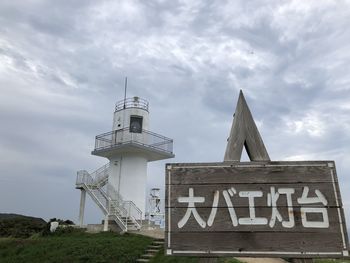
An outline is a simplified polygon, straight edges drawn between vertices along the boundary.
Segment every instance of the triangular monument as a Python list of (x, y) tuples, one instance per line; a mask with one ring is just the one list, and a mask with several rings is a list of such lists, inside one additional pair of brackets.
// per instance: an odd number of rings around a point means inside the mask
[(243, 147), (244, 146), (251, 161), (270, 161), (270, 159), (262, 139), (260, 135), (251, 113), (244, 97), (242, 90), (241, 89), (239, 96), (229, 138), (228, 141), (225, 154), (224, 161), (240, 161), (242, 153)]

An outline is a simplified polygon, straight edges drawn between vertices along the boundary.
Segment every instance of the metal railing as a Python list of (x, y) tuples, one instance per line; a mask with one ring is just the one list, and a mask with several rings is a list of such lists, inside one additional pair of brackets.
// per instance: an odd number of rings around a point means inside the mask
[(129, 127), (101, 134), (96, 136), (95, 141), (95, 151), (121, 146), (121, 145), (130, 143), (144, 146), (168, 153), (173, 153), (173, 140), (164, 136), (155, 133), (147, 130), (142, 130), (142, 133), (133, 133), (129, 131)]
[(99, 184), (100, 185), (104, 183), (108, 180), (109, 170), (109, 163), (107, 163), (90, 174), (93, 179), (95, 184)]
[(135, 225), (137, 229), (140, 229), (142, 225), (142, 211), (137, 207), (133, 201), (124, 201), (122, 196), (116, 191), (112, 185), (108, 185), (108, 195), (111, 200), (110, 203), (113, 210), (114, 207), (118, 207), (118, 209), (122, 211), (122, 216), (127, 217)]
[(95, 202), (103, 211), (106, 215), (108, 212), (108, 198), (101, 192), (99, 188), (96, 188), (93, 182), (93, 179), (90, 174), (85, 171), (78, 171), (76, 184), (83, 187), (90, 195)]
[(114, 220), (119, 226), (123, 231), (127, 231), (128, 227), (127, 223), (128, 221), (127, 216), (123, 216), (124, 212), (118, 207), (120, 206), (111, 205), (112, 202), (106, 193), (101, 188), (96, 188), (93, 183), (93, 178), (87, 173), (79, 173), (79, 170), (77, 178), (77, 181), (89, 194), (98, 206), (100, 207), (104, 214), (108, 215), (114, 219)]
[(76, 183), (77, 186), (80, 185), (84, 184), (91, 185), (93, 184), (93, 179), (90, 175), (86, 170), (81, 170), (77, 172)]
[(103, 183), (107, 182), (108, 178), (109, 167), (109, 163), (107, 163), (90, 174), (86, 170), (82, 170), (77, 172), (77, 176), (76, 183), (77, 185), (85, 183), (91, 185), (97, 186), (98, 185), (103, 185)]
[(137, 97), (132, 97), (134, 98), (129, 98), (117, 102), (115, 107), (115, 111), (118, 111), (123, 109), (132, 108), (137, 108), (142, 109), (148, 111), (149, 107), (149, 104), (147, 100)]
[(124, 201), (123, 204), (124, 208), (128, 211), (128, 216), (129, 218), (136, 227), (138, 229), (140, 229), (142, 226), (142, 211), (137, 207), (133, 201)]
[(78, 171), (77, 174), (76, 185), (83, 187), (89, 194), (95, 202), (101, 209), (103, 212), (113, 218), (123, 231), (127, 231), (131, 227), (138, 229), (140, 229), (142, 225), (142, 211), (131, 201), (124, 201), (120, 194), (119, 195), (111, 185), (107, 185), (107, 191), (103, 190), (101, 182), (107, 174), (107, 180), (108, 178), (108, 163), (98, 169), (94, 172), (90, 174), (84, 170)]

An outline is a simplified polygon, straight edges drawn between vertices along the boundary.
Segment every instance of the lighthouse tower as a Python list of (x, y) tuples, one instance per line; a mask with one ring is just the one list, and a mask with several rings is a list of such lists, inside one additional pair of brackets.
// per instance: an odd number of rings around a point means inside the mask
[(113, 119), (112, 131), (95, 136), (95, 147), (91, 154), (103, 157), (108, 158), (108, 163), (90, 174), (84, 170), (78, 171), (76, 184), (76, 188), (81, 190), (81, 196), (79, 222), (82, 226), (84, 212), (86, 192), (88, 193), (105, 215), (105, 230), (108, 230), (108, 221), (112, 220), (116, 222), (119, 227), (122, 231), (127, 231), (130, 229), (139, 229), (145, 214), (146, 204), (147, 163), (151, 161), (155, 161), (174, 157), (173, 150), (173, 140), (150, 131), (149, 128), (149, 103), (144, 99), (137, 97), (125, 99), (116, 103)]

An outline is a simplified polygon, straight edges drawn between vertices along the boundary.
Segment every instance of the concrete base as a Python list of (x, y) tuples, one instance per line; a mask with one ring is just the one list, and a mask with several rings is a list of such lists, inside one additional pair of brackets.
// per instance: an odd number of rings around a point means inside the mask
[[(108, 220), (108, 231), (116, 232), (117, 233), (121, 233), (122, 231), (120, 227), (118, 225), (114, 220)], [(104, 226), (105, 220), (102, 220), (102, 226)]]
[[(103, 232), (105, 224), (104, 225), (104, 220), (102, 220), (102, 224), (88, 224), (86, 227), (86, 232), (91, 233), (96, 233)], [(107, 231), (111, 231), (113, 232), (120, 233), (122, 232), (118, 225), (117, 225), (115, 221), (109, 220), (108, 223), (108, 227)]]
[[(141, 230), (129, 230), (128, 232), (142, 235), (147, 236), (158, 239), (164, 239), (164, 229), (159, 227), (159, 226), (152, 224), (149, 225), (148, 222), (145, 221), (142, 226)], [(103, 232), (104, 230), (104, 221), (106, 220), (102, 220), (101, 224), (89, 224), (86, 226), (86, 232), (91, 233), (96, 233)], [(120, 228), (115, 221), (109, 219), (108, 224), (108, 231), (117, 232), (115, 233), (120, 233), (122, 232)]]
[(88, 224), (86, 227), (86, 232), (91, 233), (98, 233), (103, 231), (103, 224)]
[(134, 231), (130, 231), (128, 232), (146, 236), (147, 236), (158, 239), (164, 239), (164, 229), (163, 229), (158, 226), (151, 223), (150, 226), (147, 221), (145, 221), (142, 226), (141, 230)]

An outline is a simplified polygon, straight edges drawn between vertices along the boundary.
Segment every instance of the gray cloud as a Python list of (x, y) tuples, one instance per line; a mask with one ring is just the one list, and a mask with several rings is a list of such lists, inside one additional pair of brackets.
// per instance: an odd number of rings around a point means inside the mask
[[(114, 103), (123, 97), (123, 77), (129, 76), (129, 95), (137, 95), (150, 100), (152, 130), (175, 139), (175, 162), (204, 161), (218, 161), (222, 160), (239, 89), (243, 89), (271, 156), (274, 160), (321, 159), (335, 159), (348, 220), (350, 216), (349, 174), (350, 113), (349, 76), (348, 71), (350, 34), (348, 25), (349, 3), (345, 1), (330, 2), (270, 1), (127, 1), (13, 1), (0, 3), (0, 124), (0, 210), (4, 212), (19, 212), (46, 217), (62, 217), (77, 219), (79, 194), (74, 188), (75, 172), (80, 169), (94, 170), (106, 161), (90, 155), (95, 135), (110, 130)], [(149, 186), (160, 186), (164, 185), (163, 170), (164, 162), (149, 164)], [(98, 222), (102, 216), (91, 202), (88, 208), (87, 222)]]

